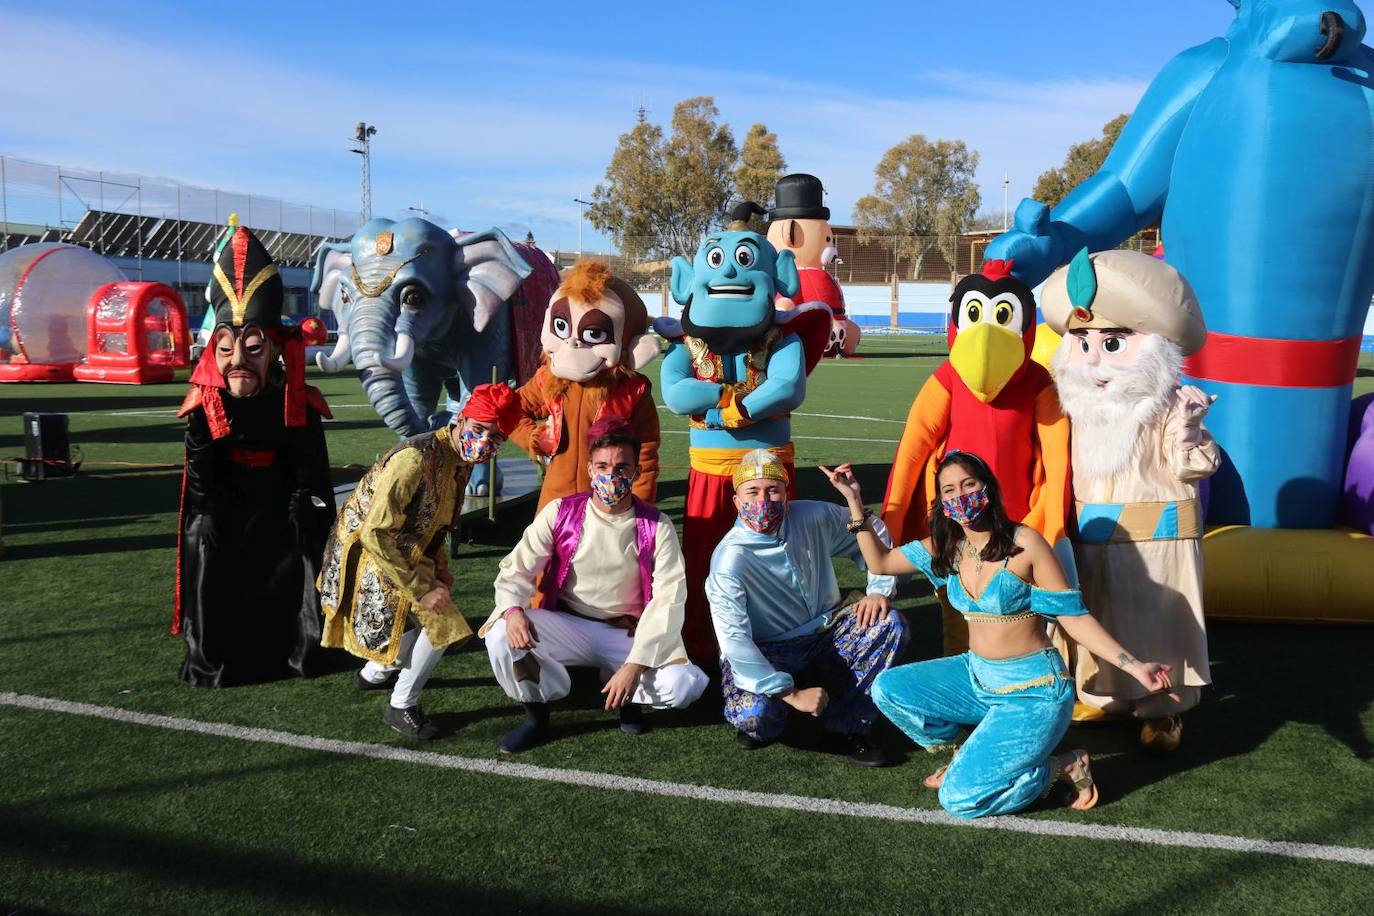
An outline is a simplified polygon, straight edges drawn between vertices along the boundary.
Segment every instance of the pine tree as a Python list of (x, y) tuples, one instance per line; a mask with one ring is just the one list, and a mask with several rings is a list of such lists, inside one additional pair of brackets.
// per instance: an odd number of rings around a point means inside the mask
[(635, 126), (619, 138), (603, 183), (596, 186), (586, 216), (596, 228), (611, 235), (624, 254), (639, 256), (650, 254), (681, 254), (691, 258), (704, 235), (724, 221), (734, 189), (734, 171), (739, 155), (730, 126), (717, 123), (718, 111), (711, 97), (699, 97), (679, 102), (673, 111), (671, 137), (665, 138), (662, 128), (649, 122), (641, 107)]
[(961, 140), (930, 140), (916, 133), (887, 151), (876, 166), (874, 192), (857, 200), (853, 212), (862, 242), (869, 243), (883, 236), (894, 236), (894, 259), (910, 258), (913, 278), (918, 277), (925, 254), (936, 244), (951, 264), (959, 237), (969, 226), (982, 201), (974, 176), (980, 155)]
[[(787, 167), (784, 157), (778, 147), (776, 134), (769, 132), (764, 124), (756, 123), (750, 129), (742, 145), (740, 163), (734, 174), (737, 200), (756, 201), (767, 209), (771, 200), (777, 180), (786, 173)], [(749, 222), (749, 228), (760, 233), (766, 231), (762, 218), (756, 217)]]

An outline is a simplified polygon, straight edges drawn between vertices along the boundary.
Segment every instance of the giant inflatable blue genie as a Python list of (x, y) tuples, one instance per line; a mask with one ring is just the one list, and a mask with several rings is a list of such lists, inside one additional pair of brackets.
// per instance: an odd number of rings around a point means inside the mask
[(1208, 332), (1206, 344), (1185, 366), (1190, 379), (1218, 398), (1207, 424), (1226, 453), (1226, 465), (1212, 482), (1208, 522), (1271, 528), (1328, 528), (1336, 523), (1361, 331), (1374, 289), (1374, 52), (1362, 45), (1366, 17), (1350, 0), (1232, 0), (1237, 17), (1226, 35), (1178, 54), (1154, 79), (1101, 168), (1053, 210), (1028, 199), (1017, 209), (1015, 226), (988, 247), (988, 258), (1015, 259), (1015, 273), (1033, 286), (1085, 247), (1095, 251), (1115, 246), (1138, 230), (1161, 221), (1167, 260), (1189, 279), (1203, 308)]

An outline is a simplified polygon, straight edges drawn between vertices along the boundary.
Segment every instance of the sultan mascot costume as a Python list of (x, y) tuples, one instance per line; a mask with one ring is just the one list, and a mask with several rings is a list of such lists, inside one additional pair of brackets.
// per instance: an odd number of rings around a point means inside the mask
[(1173, 692), (1151, 693), (1135, 679), (1079, 648), (1070, 653), (1080, 702), (1074, 716), (1082, 721), (1108, 714), (1142, 719), (1141, 743), (1152, 750), (1170, 751), (1178, 748), (1183, 728), (1180, 714), (1199, 703), (1201, 687), (1211, 682), (1203, 613), (1200, 486), (1220, 464), (1220, 451), (1203, 423), (1213, 400), (1196, 387), (1178, 385), (1184, 358), (1202, 346), (1208, 331), (1189, 283), (1172, 266), (1139, 251), (1109, 251), (1090, 256), (1085, 249), (1046, 281), (1041, 300), (1046, 324), (1064, 336), (1054, 356), (1053, 373), (1061, 402), (1072, 423), (1072, 460), (1076, 523), (1075, 558), (1084, 600), (1093, 616), (1137, 655), (1171, 665)]
[[(1191, 283), (1207, 321), (1206, 344), (1184, 364), (1186, 378), (1219, 398), (1207, 421), (1224, 457), (1211, 483), (1206, 518), (1210, 524), (1252, 526), (1208, 535), (1208, 612), (1230, 617), (1374, 619), (1368, 596), (1374, 585), (1371, 542), (1340, 532), (1260, 529), (1330, 529), (1337, 521), (1347, 454), (1347, 434), (1362, 328), (1374, 288), (1374, 53), (1364, 45), (1366, 17), (1351, 0), (1232, 0), (1237, 16), (1225, 36), (1183, 51), (1152, 82), (1098, 173), (1083, 182), (1053, 210), (1028, 199), (1017, 210), (1014, 228), (990, 244), (987, 256), (1015, 259), (1017, 275), (1033, 287), (1081, 249), (1111, 249), (1141, 228), (1160, 223), (1168, 261)], [(1304, 583), (1329, 579), (1328, 598), (1319, 601)]]
[[(1010, 518), (1034, 528), (1061, 551), (1068, 549), (1064, 536), (1069, 494), (1069, 427), (1047, 369), (1030, 358), (1035, 342), (1035, 302), (1031, 289), (1011, 274), (1012, 262), (986, 261), (981, 273), (967, 276), (954, 287), (948, 335), (950, 354), (920, 390), (910, 410), (889, 478), (882, 516), (896, 544), (927, 537), (930, 506), (936, 494), (935, 469), (949, 450), (974, 452), (988, 462), (1002, 488), (1005, 508)], [(944, 604), (945, 653), (956, 654), (967, 648), (967, 625), (960, 615)]]
[(698, 662), (715, 657), (716, 642), (704, 590), (713, 550), (737, 518), (732, 477), (744, 454), (756, 448), (770, 449), (782, 459), (794, 481), (794, 451), (791, 439), (790, 412), (803, 404), (807, 376), (822, 356), (830, 336), (831, 314), (823, 303), (804, 303), (789, 312), (774, 309), (774, 295), (796, 296), (800, 285), (792, 252), (778, 253), (763, 235), (748, 231), (727, 231), (708, 236), (691, 262), (680, 256), (672, 261), (671, 292), (682, 309), (680, 320), (661, 318), (654, 322), (654, 330), (673, 343), (661, 365), (664, 404), (674, 413), (690, 417), (690, 466), (684, 524), (684, 550), (689, 591), (683, 636), (689, 655)]

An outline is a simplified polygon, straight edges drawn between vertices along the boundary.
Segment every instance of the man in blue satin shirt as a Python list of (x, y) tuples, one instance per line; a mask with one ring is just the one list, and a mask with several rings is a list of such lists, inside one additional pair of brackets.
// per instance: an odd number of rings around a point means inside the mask
[[(874, 679), (892, 663), (907, 641), (908, 629), (899, 613), (890, 609), (895, 579), (870, 575), (866, 597), (843, 608), (831, 558), (845, 557), (863, 565), (847, 509), (831, 503), (787, 499), (787, 467), (766, 448), (746, 453), (732, 478), (739, 518), (714, 551), (705, 589), (721, 653), (722, 684), (726, 719), (737, 731), (737, 745), (752, 750), (778, 739), (785, 729), (789, 707), (818, 718), (831, 743), (858, 766), (883, 766), (886, 755), (866, 739), (877, 713), (868, 691)], [(823, 686), (799, 687), (794, 678), (805, 673), (831, 687), (834, 696)]]

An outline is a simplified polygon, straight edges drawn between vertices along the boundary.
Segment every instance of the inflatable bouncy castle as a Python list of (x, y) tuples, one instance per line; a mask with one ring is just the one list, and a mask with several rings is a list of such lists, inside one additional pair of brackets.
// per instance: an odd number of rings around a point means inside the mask
[(1015, 258), (1017, 275), (1033, 286), (1079, 251), (1109, 249), (1142, 228), (1159, 222), (1168, 244), (1165, 259), (1191, 281), (1209, 329), (1205, 345), (1186, 362), (1183, 380), (1218, 398), (1207, 422), (1224, 455), (1208, 494), (1205, 587), (1209, 616), (1278, 620), (1374, 620), (1374, 544), (1365, 532), (1333, 530), (1339, 519), (1368, 517), (1345, 503), (1370, 489), (1370, 470), (1352, 492), (1346, 479), (1352, 442), (1352, 394), (1362, 330), (1374, 289), (1374, 90), (1364, 14), (1351, 0), (1232, 0), (1237, 17), (1226, 35), (1182, 52), (1154, 79), (1098, 173), (1083, 182), (1053, 210), (1028, 199), (1017, 209), (1015, 226), (988, 247), (988, 258)]
[(190, 337), (184, 303), (174, 289), (161, 283), (117, 282), (104, 285), (92, 295), (88, 304), (86, 361), (74, 368), (73, 375), (79, 381), (110, 383), (143, 384), (172, 381), (175, 369), (188, 366)]

